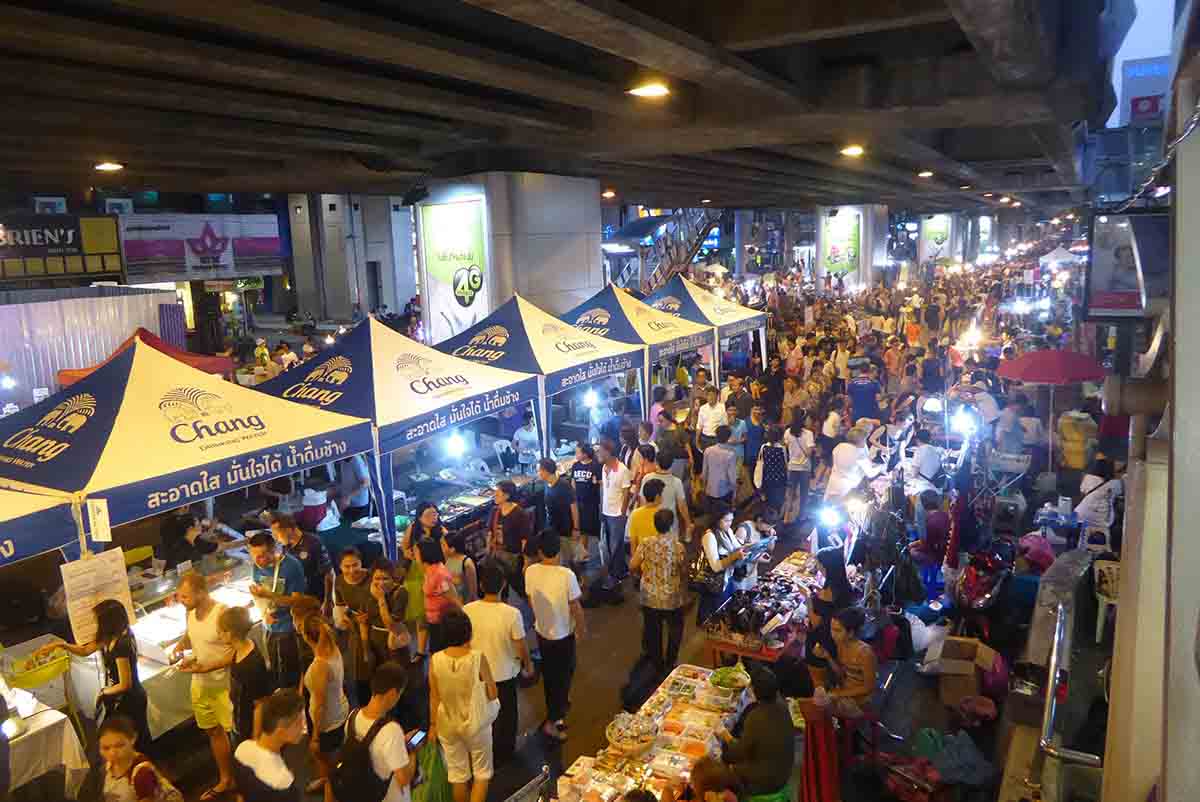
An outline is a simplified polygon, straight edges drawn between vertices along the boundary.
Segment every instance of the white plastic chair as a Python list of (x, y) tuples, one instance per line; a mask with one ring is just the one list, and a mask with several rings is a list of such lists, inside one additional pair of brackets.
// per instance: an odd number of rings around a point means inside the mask
[(1118, 604), (1120, 569), (1120, 563), (1116, 561), (1098, 560), (1093, 563), (1094, 579), (1094, 586), (1098, 605), (1096, 635), (1096, 644), (1102, 643), (1107, 620), (1108, 607), (1116, 608)]

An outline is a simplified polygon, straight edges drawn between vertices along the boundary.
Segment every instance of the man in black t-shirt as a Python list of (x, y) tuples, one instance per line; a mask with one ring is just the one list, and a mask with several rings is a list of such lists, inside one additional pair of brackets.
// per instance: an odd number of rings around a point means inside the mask
[(575, 500), (575, 493), (568, 478), (557, 475), (557, 463), (547, 458), (540, 461), (538, 469), (538, 478), (546, 484), (545, 499), (546, 520), (545, 527), (556, 532), (563, 538), (569, 538), (579, 532), (579, 515)]

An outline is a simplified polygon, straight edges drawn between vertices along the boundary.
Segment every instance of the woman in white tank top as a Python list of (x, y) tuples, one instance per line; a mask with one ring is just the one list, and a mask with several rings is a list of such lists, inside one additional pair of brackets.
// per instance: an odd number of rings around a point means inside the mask
[(310, 750), (318, 766), (319, 777), (311, 782), (306, 789), (311, 794), (325, 786), (325, 802), (333, 802), (332, 792), (328, 780), (334, 758), (344, 739), (345, 724), (349, 714), (349, 704), (344, 691), (344, 662), (331, 628), (316, 610), (302, 619), (299, 627), (303, 637), (313, 651), (315, 658), (303, 676), (303, 684), (309, 695), (309, 712), (312, 723)]

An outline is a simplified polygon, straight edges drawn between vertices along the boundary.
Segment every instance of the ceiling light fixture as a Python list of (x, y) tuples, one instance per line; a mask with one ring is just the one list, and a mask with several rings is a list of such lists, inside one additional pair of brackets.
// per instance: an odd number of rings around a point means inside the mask
[(95, 165), (94, 170), (102, 172), (116, 172), (124, 169), (124, 165), (117, 162), (105, 161)]
[(628, 94), (644, 98), (658, 98), (668, 96), (671, 92), (670, 88), (660, 81), (652, 81), (637, 86), (628, 90)]
[(1022, 206), (1022, 202), (1018, 201), (1015, 201), (1010, 205), (1014, 208), (1020, 207)]
[(855, 144), (850, 144), (840, 150), (840, 153), (845, 156), (855, 158), (863, 156), (865, 151), (862, 145)]
[(998, 202), (1002, 204), (1006, 204), (1010, 202), (1011, 200), (1012, 199), (1007, 196), (1003, 196), (999, 198)]
[(616, 197), (616, 192), (612, 189), (606, 189), (601, 193), (601, 197), (605, 199), (611, 199)]
[(969, 190), (972, 188), (971, 185), (967, 184), (962, 184), (964, 185), (960, 185), (960, 190)]
[(923, 170), (917, 173), (917, 177), (926, 179), (932, 178), (934, 174), (931, 170)]
[(1075, 219), (1075, 215), (1074, 213), (1070, 213), (1065, 216), (1065, 219), (1069, 220), (1073, 220)]
[(989, 198), (993, 197), (993, 193), (989, 192), (985, 192), (984, 194), (983, 192), (983, 197), (988, 198)]
[(706, 199), (701, 199), (701, 204), (709, 204), (712, 202), (711, 199), (704, 198)]
[(1060, 225), (1061, 221), (1059, 218), (1055, 217), (1055, 218), (1051, 219), (1050, 223), (1053, 225)]

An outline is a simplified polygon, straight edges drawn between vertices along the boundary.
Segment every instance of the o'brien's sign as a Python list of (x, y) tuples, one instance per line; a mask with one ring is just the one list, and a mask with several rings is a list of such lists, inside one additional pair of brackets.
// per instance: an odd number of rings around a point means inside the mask
[(116, 216), (45, 215), (9, 215), (0, 217), (0, 258), (3, 262), (3, 279), (29, 280), (78, 278), (80, 284), (101, 278), (124, 280), (124, 270)]

